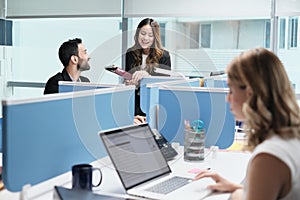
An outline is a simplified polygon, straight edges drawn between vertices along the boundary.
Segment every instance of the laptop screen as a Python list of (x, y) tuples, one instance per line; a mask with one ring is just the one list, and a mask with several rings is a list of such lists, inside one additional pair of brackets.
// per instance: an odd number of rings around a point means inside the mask
[(142, 124), (108, 131), (100, 133), (101, 138), (114, 165), (124, 186), (126, 190), (152, 179), (167, 173), (171, 172), (171, 171), (155, 140), (150, 128), (147, 124)]

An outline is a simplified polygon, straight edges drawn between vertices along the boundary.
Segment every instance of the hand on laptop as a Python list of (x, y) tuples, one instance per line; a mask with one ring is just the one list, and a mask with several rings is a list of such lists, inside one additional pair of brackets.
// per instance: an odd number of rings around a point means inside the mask
[(136, 115), (134, 118), (134, 124), (139, 124), (146, 123), (146, 117), (144, 116)]
[(222, 192), (233, 192), (239, 189), (242, 189), (243, 187), (242, 185), (233, 183), (224, 178), (217, 173), (209, 170), (203, 170), (195, 176), (193, 180), (198, 180), (204, 178), (212, 178), (216, 183), (217, 184), (209, 185), (208, 184), (208, 188), (214, 190)]

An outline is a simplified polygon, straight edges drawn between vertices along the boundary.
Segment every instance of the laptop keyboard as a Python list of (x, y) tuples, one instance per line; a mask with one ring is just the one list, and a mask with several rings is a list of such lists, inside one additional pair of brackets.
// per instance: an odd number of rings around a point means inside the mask
[(191, 181), (191, 179), (182, 177), (175, 176), (162, 182), (147, 189), (146, 190), (146, 191), (155, 192), (153, 193), (167, 194), (187, 184)]

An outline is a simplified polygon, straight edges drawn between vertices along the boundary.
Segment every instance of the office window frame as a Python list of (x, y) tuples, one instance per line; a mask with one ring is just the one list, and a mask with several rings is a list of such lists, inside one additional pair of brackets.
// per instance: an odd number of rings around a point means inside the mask
[(286, 19), (284, 18), (280, 18), (279, 23), (280, 23), (279, 26), (279, 48), (281, 49), (285, 49), (286, 45), (286, 34), (287, 36), (286, 29)]
[(289, 43), (288, 41), (289, 47), (290, 49), (297, 48), (298, 46), (298, 17), (290, 17), (289, 20)]
[(162, 46), (165, 46), (166, 44), (166, 23), (164, 22), (159, 22), (160, 29), (160, 33)]
[(270, 20), (266, 20), (265, 23), (265, 45), (264, 43), (265, 48), (270, 48), (270, 43), (271, 45), (270, 41), (271, 42), (270, 38), (271, 34), (271, 22)]
[[(211, 48), (212, 46), (212, 24), (210, 23), (205, 23), (200, 25), (200, 47), (203, 48)], [(209, 44), (204, 44), (207, 43), (208, 40)]]
[(199, 42), (200, 38), (199, 34), (200, 24), (199, 22), (190, 22), (192, 23), (188, 23), (189, 31), (190, 40), (190, 44), (189, 45), (190, 49), (195, 49), (199, 48), (200, 43)]

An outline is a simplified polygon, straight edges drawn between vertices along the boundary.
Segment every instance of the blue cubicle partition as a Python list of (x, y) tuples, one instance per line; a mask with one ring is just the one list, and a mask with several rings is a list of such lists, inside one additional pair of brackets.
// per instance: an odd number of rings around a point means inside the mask
[[(148, 117), (149, 112), (150, 98), (151, 98), (155, 97), (155, 93), (153, 90), (151, 94), (149, 88), (147, 88), (147, 84), (165, 82), (163, 83), (178, 80), (186, 80), (182, 77), (178, 77), (160, 76), (152, 76), (150, 77), (149, 77), (141, 79), (140, 84), (140, 103), (141, 109)], [(149, 117), (147, 121), (149, 122)], [(151, 127), (151, 124), (150, 125)]]
[(66, 92), (73, 92), (77, 91), (88, 90), (104, 88), (110, 88), (115, 87), (124, 86), (124, 84), (106, 84), (83, 82), (79, 82), (63, 81), (59, 81), (59, 93)]
[(182, 79), (176, 80), (172, 79), (164, 82), (157, 82), (144, 84), (145, 86), (141, 92), (141, 98), (144, 100), (141, 102), (141, 106), (147, 115), (147, 121), (149, 124), (151, 128), (153, 128), (157, 129), (157, 107), (159, 99), (158, 90), (159, 86), (166, 86), (164, 87), (171, 86), (192, 87), (199, 87), (200, 85), (200, 80), (199, 78), (195, 78), (193, 79)]
[(206, 130), (206, 139), (205, 143), (206, 147), (217, 145), (221, 149), (227, 148), (233, 143), (235, 130), (235, 121), (234, 117), (230, 111), (229, 105), (226, 101), (226, 96), (228, 92), (228, 89), (220, 88), (207, 88), (203, 87), (199, 88), (183, 87), (167, 87), (161, 86), (159, 89), (159, 99), (158, 130), (170, 141), (178, 142), (183, 145), (184, 139), (184, 120), (191, 122), (200, 119), (204, 122), (204, 127)]
[(209, 77), (204, 79), (204, 85), (205, 87), (218, 88), (228, 88), (227, 84), (227, 80), (226, 76), (223, 76), (219, 77)]
[(106, 153), (98, 134), (99, 131), (133, 124), (134, 112), (134, 86), (120, 87), (85, 91), (46, 95), (38, 98), (13, 100), (3, 100), (3, 180), (6, 188), (11, 191), (20, 191), (23, 185), (27, 184), (34, 185), (43, 181), (61, 174), (70, 170), (72, 165), (79, 163), (89, 163), (106, 155)]
[(2, 116), (0, 119), (0, 152), (2, 152)]

